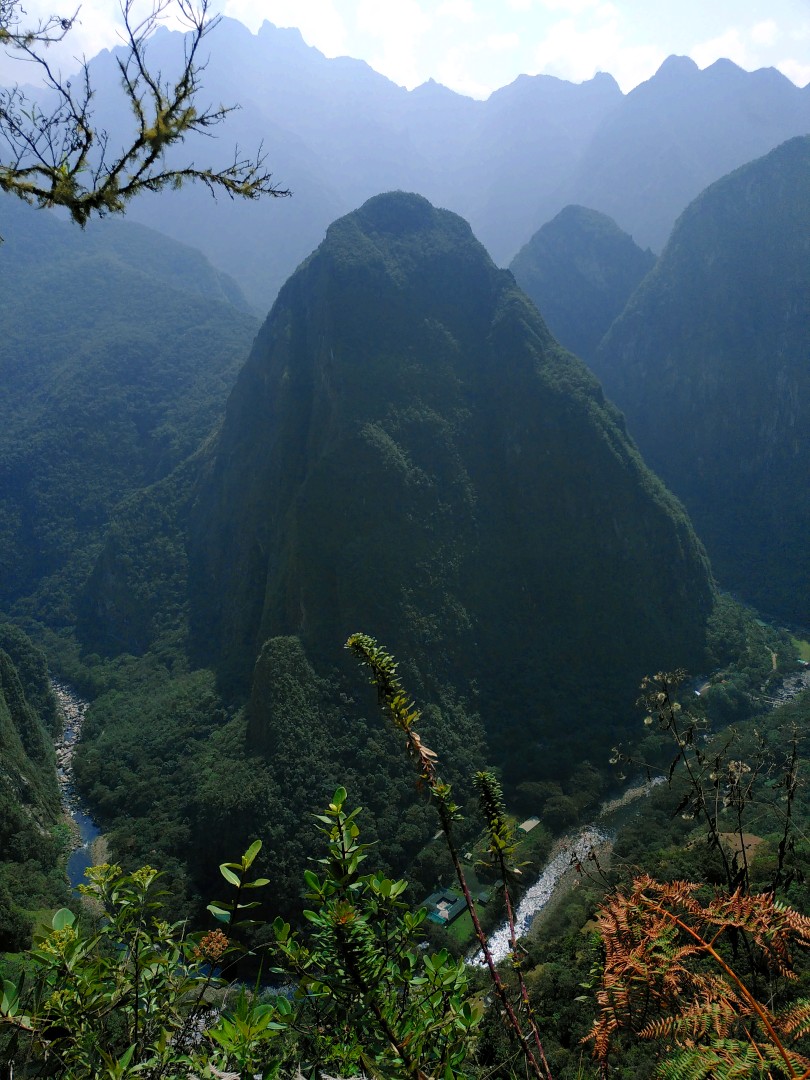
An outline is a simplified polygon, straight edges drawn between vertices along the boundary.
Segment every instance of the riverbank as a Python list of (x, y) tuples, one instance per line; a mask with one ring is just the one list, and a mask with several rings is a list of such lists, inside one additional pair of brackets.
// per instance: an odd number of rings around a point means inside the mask
[[(67, 874), (71, 885), (74, 889), (83, 881), (85, 872), (88, 867), (105, 861), (106, 846), (98, 828), (86, 808), (82, 806), (74, 785), (73, 766), (73, 754), (80, 738), (89, 703), (82, 698), (68, 685), (52, 679), (51, 685), (63, 718), (62, 734), (55, 744), (57, 763), (57, 774), (65, 815), (70, 824), (74, 840), (74, 846), (67, 863)], [(98, 844), (103, 845), (103, 850), (99, 850)]]
[[(527, 935), (533, 927), (539, 915), (568, 891), (579, 878), (579, 869), (597, 860), (601, 866), (608, 860), (619, 829), (641, 809), (638, 803), (660, 784), (664, 782), (661, 776), (632, 786), (620, 796), (603, 803), (596, 819), (575, 833), (560, 838), (555, 844), (543, 870), (535, 883), (526, 892), (520, 901), (515, 912), (515, 931), (518, 939)], [(507, 958), (510, 948), (510, 935), (508, 923), (504, 923), (489, 938), (488, 945), (497, 963)], [(472, 962), (483, 965), (483, 954), (479, 951)]]

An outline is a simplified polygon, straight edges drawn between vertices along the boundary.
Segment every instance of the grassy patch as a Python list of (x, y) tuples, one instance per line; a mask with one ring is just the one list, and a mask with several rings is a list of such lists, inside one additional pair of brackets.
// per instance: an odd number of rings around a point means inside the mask
[(447, 929), (448, 936), (457, 943), (459, 947), (466, 948), (474, 942), (475, 938), (475, 934), (470, 913), (465, 910)]
[(810, 642), (791, 636), (791, 641), (797, 651), (798, 657), (803, 660), (810, 662)]

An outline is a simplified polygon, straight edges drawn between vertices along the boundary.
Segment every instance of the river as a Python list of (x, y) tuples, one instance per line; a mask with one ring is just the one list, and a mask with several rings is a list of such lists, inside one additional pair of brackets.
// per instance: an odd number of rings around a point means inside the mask
[[(549, 902), (572, 866), (587, 861), (589, 853), (603, 845), (614, 841), (620, 827), (639, 811), (638, 801), (648, 795), (659, 784), (665, 782), (661, 776), (627, 789), (622, 797), (603, 804), (597, 819), (577, 832), (558, 841), (538, 880), (524, 894), (515, 911), (515, 929), (518, 940), (527, 934), (535, 917)], [(509, 925), (506, 921), (487, 940), (495, 962), (500, 962), (508, 956), (510, 947)], [(483, 953), (479, 951), (472, 962), (479, 965), (484, 965)]]
[(84, 720), (89, 703), (83, 699), (68, 685), (52, 679), (51, 686), (64, 718), (63, 734), (55, 746), (57, 761), (57, 773), (64, 809), (76, 826), (77, 845), (69, 857), (67, 864), (67, 873), (71, 886), (74, 890), (84, 879), (85, 870), (94, 863), (92, 848), (93, 841), (100, 835), (100, 831), (86, 809), (82, 807), (75, 790), (72, 764), (74, 749), (80, 737)]

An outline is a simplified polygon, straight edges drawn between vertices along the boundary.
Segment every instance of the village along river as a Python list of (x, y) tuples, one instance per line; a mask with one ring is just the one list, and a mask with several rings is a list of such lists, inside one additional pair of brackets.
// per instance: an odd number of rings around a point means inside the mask
[(75, 746), (80, 736), (84, 719), (89, 704), (67, 685), (51, 679), (52, 688), (64, 718), (63, 734), (56, 744), (57, 768), (58, 780), (65, 810), (75, 824), (80, 842), (68, 859), (67, 872), (70, 883), (74, 889), (83, 881), (85, 870), (94, 863), (92, 852), (92, 843), (100, 834), (99, 828), (80, 804), (74, 788), (72, 761)]
[[(614, 839), (618, 828), (637, 811), (636, 800), (650, 792), (656, 781), (627, 790), (623, 797), (604, 806), (596, 822), (559, 842), (535, 884), (525, 893), (516, 910), (516, 930), (518, 938), (526, 934), (535, 916), (551, 899), (565, 875), (574, 863), (586, 860), (589, 852)], [(92, 844), (100, 834), (99, 828), (80, 803), (74, 787), (72, 760), (89, 704), (67, 684), (52, 680), (52, 687), (64, 717), (64, 732), (56, 747), (58, 777), (64, 808), (75, 824), (80, 843), (70, 855), (67, 866), (68, 879), (74, 889), (83, 881), (85, 870), (93, 864)], [(490, 946), (497, 961), (504, 959), (509, 952), (509, 933), (506, 925), (497, 930), (490, 939)]]

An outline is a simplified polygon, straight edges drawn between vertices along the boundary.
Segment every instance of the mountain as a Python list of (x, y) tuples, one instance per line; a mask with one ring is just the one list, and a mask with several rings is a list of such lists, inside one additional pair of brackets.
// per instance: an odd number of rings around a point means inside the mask
[[(266, 21), (256, 35), (234, 20), (224, 19), (209, 40), (211, 55), (202, 77), (204, 99), (241, 104), (214, 139), (200, 138), (179, 149), (175, 163), (188, 158), (224, 167), (235, 143), (248, 154), (261, 144), (276, 180), (293, 191), (293, 198), (245, 205), (225, 199), (214, 204), (206, 190), (192, 187), (134, 201), (130, 216), (199, 249), (237, 281), (255, 310), (263, 317), (284, 281), (322, 238), (330, 222), (383, 190), (409, 189), (465, 217), (496, 261), (505, 266), (535, 232), (568, 204), (580, 204), (609, 215), (642, 246), (660, 251), (678, 214), (707, 184), (791, 136), (810, 133), (810, 89), (800, 90), (774, 70), (747, 73), (726, 60), (700, 72), (689, 58), (670, 58), (652, 78), (625, 96), (607, 73), (577, 85), (547, 75), (521, 77), (479, 102), (430, 82), (407, 92), (357, 59), (327, 59), (295, 30), (278, 28)], [(90, 63), (99, 122), (114, 135), (131, 125), (131, 109), (117, 90), (118, 74), (113, 55), (105, 51)], [(151, 63), (165, 73), (174, 70), (182, 45), (178, 34), (162, 30), (150, 42)]]
[(60, 625), (72, 622), (72, 597), (94, 559), (94, 548), (116, 502), (168, 473), (192, 451), (218, 420), (239, 365), (249, 347), (257, 326), (237, 286), (209, 264), (202, 255), (142, 226), (107, 219), (82, 232), (7, 195), (1, 205), (4, 239), (0, 252), (3, 280), (14, 284), (3, 310), (0, 371), (4, 391), (0, 411), (0, 603), (8, 611), (13, 604)]
[(58, 726), (55, 702), (50, 688), (44, 656), (16, 626), (0, 621), (0, 952), (29, 947), (32, 918), (36, 910), (66, 901), (62, 860), (66, 837), (59, 834), (60, 798), (56, 778), (54, 749), (51, 740)]
[[(580, 360), (558, 346), (509, 271), (497, 269), (464, 220), (414, 194), (377, 196), (330, 227), (324, 241), (285, 284), (233, 388), (221, 430), (176, 470), (118, 506), (82, 598), (84, 645), (94, 651), (144, 653), (119, 659), (110, 692), (97, 699), (74, 764), (77, 780), (117, 851), (182, 860), (205, 896), (208, 869), (260, 835), (278, 906), (294, 909), (311, 842), (311, 816), (341, 782), (369, 812), (366, 828), (389, 872), (400, 873), (435, 832), (426, 804), (414, 799), (412, 768), (343, 643), (357, 629), (374, 635), (398, 656), (404, 681), (424, 709), (424, 739), (442, 755), (442, 773), (459, 786), (487, 761), (499, 764), (510, 791), (526, 779), (568, 783), (587, 757), (599, 762), (631, 724), (636, 686), (646, 672), (681, 664), (702, 670), (707, 621), (716, 600), (706, 557), (681, 507), (644, 466), (617, 413)], [(421, 887), (433, 888), (436, 860), (426, 859)]]
[(335, 664), (342, 642), (358, 627), (378, 637), (419, 671), (423, 689), (444, 685), (474, 696), (500, 754), (511, 740), (528, 760), (547, 741), (572, 739), (556, 725), (573, 708), (580, 718), (576, 742), (583, 757), (596, 720), (631, 695), (638, 676), (663, 664), (697, 663), (713, 592), (705, 557), (680, 507), (643, 465), (618, 416), (582, 363), (558, 347), (509, 272), (497, 269), (463, 220), (415, 195), (395, 193), (375, 198), (331, 226), (323, 243), (284, 286), (229, 399), (224, 425), (199, 481), (189, 528), (192, 628), (199, 660), (216, 666), (225, 680), (246, 686), (263, 641), (279, 635), (297, 636), (314, 666)]
[(630, 296), (655, 263), (655, 257), (649, 249), (643, 250), (607, 216), (580, 206), (568, 206), (537, 232), (512, 261), (510, 268), (520, 286), (534, 302), (557, 341), (588, 362), (608, 329), (621, 312)]
[(810, 373), (806, 359), (810, 319), (810, 138), (797, 138), (710, 186), (681, 216), (654, 271), (645, 280), (603, 342), (593, 365), (607, 392), (625, 413), (629, 429), (648, 461), (683, 500), (710, 555), (720, 582), (768, 614), (806, 626), (810, 563), (806, 541), (810, 527), (810, 495), (807, 482), (810, 459)]
[(728, 60), (719, 60), (702, 71), (689, 57), (669, 57), (654, 76), (631, 91), (600, 127), (561, 193), (567, 202), (582, 204), (612, 216), (639, 244), (660, 252), (677, 217), (705, 187), (732, 170), (765, 153), (791, 137), (810, 133), (810, 85), (801, 90), (773, 67), (748, 73)]

